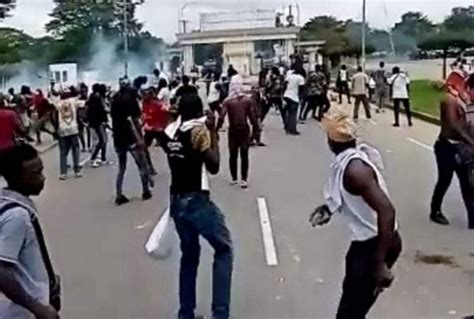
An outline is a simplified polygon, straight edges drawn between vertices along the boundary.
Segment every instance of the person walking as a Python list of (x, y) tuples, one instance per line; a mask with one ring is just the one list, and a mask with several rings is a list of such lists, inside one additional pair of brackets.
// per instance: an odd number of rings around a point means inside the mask
[(336, 319), (364, 319), (379, 296), (385, 289), (389, 288), (394, 280), (394, 276), (391, 270), (400, 255), (402, 248), (402, 241), (397, 229), (396, 213), (388, 192), (386, 183), (383, 173), (383, 165), (380, 153), (376, 150), (366, 145), (357, 145), (355, 125), (347, 112), (333, 108), (324, 119), (324, 125), (327, 133), (329, 147), (336, 156), (330, 167), (330, 177), (324, 189), (325, 204), (316, 208), (309, 218), (313, 227), (323, 225), (329, 222), (334, 214), (339, 213), (344, 216), (351, 231), (351, 244), (346, 256), (346, 272), (342, 287), (342, 294), (337, 312)]
[[(252, 99), (243, 93), (243, 85), (238, 77), (234, 77), (230, 85), (230, 90), (228, 99), (224, 102), (222, 111), (217, 124), (217, 131), (221, 128), (227, 115), (229, 118), (228, 141), (229, 151), (229, 164), (232, 180), (232, 185), (238, 185), (238, 158), (240, 153), (241, 165), (241, 180), (240, 185), (243, 189), (248, 188), (249, 149), (252, 133), (258, 132), (259, 128), (258, 115), (254, 112), (255, 108), (252, 104)], [(253, 128), (251, 132), (249, 122)]]
[(197, 302), (196, 294), (197, 276), (201, 249), (199, 236), (205, 238), (214, 250), (214, 262), (212, 278), (212, 319), (230, 319), (231, 288), (233, 264), (233, 246), (229, 229), (227, 228), (224, 216), (221, 211), (210, 199), (210, 190), (207, 172), (215, 175), (219, 172), (220, 160), (218, 140), (218, 135), (215, 125), (215, 119), (211, 111), (204, 118), (202, 100), (196, 95), (185, 95), (179, 102), (178, 112), (179, 116), (178, 120), (170, 124), (162, 134), (162, 142), (160, 143), (167, 155), (171, 173), (170, 200), (170, 214), (174, 221), (180, 240), (182, 253), (179, 280), (179, 298), (180, 308), (178, 314), (178, 319), (194, 319)]
[(379, 69), (373, 72), (372, 77), (375, 82), (375, 91), (376, 105), (378, 106), (377, 113), (383, 112), (385, 104), (387, 101), (388, 91), (388, 87), (387, 76), (385, 68), (385, 62), (381, 61), (379, 65)]
[(285, 132), (290, 135), (300, 135), (297, 129), (297, 119), (301, 92), (304, 87), (305, 83), (305, 78), (301, 74), (295, 71), (294, 66), (288, 73), (285, 80), (285, 92), (283, 96), (285, 103), (285, 116), (284, 114), (285, 122)]
[(31, 197), (40, 195), (44, 188), (45, 180), (43, 172), (43, 164), (37, 151), (31, 146), (27, 144), (20, 144), (0, 152), (0, 175), (7, 181), (7, 187), (0, 191), (0, 292), (2, 296), (0, 300), (0, 317), (5, 318), (14, 318), (31, 319), (35, 318), (50, 319), (59, 319), (60, 301), (60, 290), (58, 278), (53, 269), (41, 228), (38, 211)]
[(19, 137), (28, 139), (29, 138), (27, 130), (24, 126), (17, 112), (13, 109), (9, 107), (6, 97), (0, 93), (0, 151), (13, 147), (17, 142), (17, 138)]
[(307, 84), (307, 97), (306, 106), (303, 111), (300, 118), (301, 121), (306, 121), (308, 115), (311, 110), (312, 112), (312, 117), (320, 121), (322, 120), (323, 115), (326, 111), (326, 103), (325, 96), (327, 89), (328, 85), (326, 76), (323, 72), (322, 65), (316, 65), (315, 72), (311, 72), (308, 79)]
[(185, 75), (182, 79), (182, 85), (177, 89), (176, 93), (176, 97), (178, 100), (184, 96), (185, 95), (191, 94), (192, 95), (198, 95), (198, 91), (196, 87), (192, 85), (190, 85), (190, 79), (189, 77)]
[(413, 125), (412, 118), (409, 96), (409, 91), (410, 79), (406, 74), (401, 72), (399, 67), (393, 67), (393, 75), (389, 78), (388, 83), (391, 87), (391, 97), (393, 101), (394, 107), (394, 111), (395, 121), (393, 125), (395, 128), (400, 126), (399, 118), (400, 110), (400, 105), (403, 104), (408, 121), (408, 125), (411, 127)]
[(81, 83), (79, 93), (77, 114), (78, 118), (79, 130), (79, 139), (81, 150), (83, 153), (91, 151), (91, 133), (90, 128), (88, 122), (88, 98), (89, 100), (88, 91), (88, 87), (83, 83)]
[(339, 104), (342, 104), (342, 97), (344, 93), (347, 97), (348, 103), (351, 104), (351, 98), (349, 86), (349, 79), (350, 79), (348, 70), (346, 65), (342, 65), (338, 73), (337, 79), (336, 81), (336, 85), (338, 89), (339, 95)]
[(120, 81), (120, 90), (113, 99), (111, 107), (111, 115), (112, 119), (114, 144), (119, 163), (119, 167), (116, 182), (116, 196), (115, 203), (119, 206), (128, 203), (129, 199), (123, 194), (123, 185), (124, 177), (127, 167), (127, 157), (130, 152), (138, 168), (142, 184), (142, 200), (148, 200), (152, 198), (152, 194), (149, 188), (153, 186), (153, 181), (150, 175), (145, 153), (145, 145), (141, 131), (140, 122), (141, 116), (141, 112), (139, 103), (135, 93), (127, 78)]
[(57, 130), (59, 138), (60, 170), (60, 180), (66, 180), (68, 171), (68, 163), (67, 159), (70, 152), (72, 151), (73, 167), (76, 178), (81, 178), (82, 174), (80, 164), (79, 128), (78, 126), (76, 97), (67, 92), (64, 92), (56, 106), (57, 110)]
[(273, 67), (271, 70), (268, 81), (266, 87), (266, 94), (268, 103), (265, 104), (261, 119), (263, 123), (270, 109), (274, 106), (276, 110), (278, 110), (282, 118), (283, 125), (285, 126), (286, 121), (285, 114), (285, 109), (283, 106), (283, 86), (284, 82), (283, 77), (278, 67)]
[(443, 225), (449, 225), (449, 221), (442, 212), (442, 203), (446, 193), (452, 181), (455, 172), (458, 177), (462, 195), (467, 210), (468, 218), (468, 225), (469, 229), (474, 229), (474, 176), (472, 163), (474, 162), (474, 122), (467, 122), (467, 105), (474, 102), (474, 75), (470, 76), (467, 82), (467, 91), (465, 85), (465, 79), (464, 74), (459, 71), (453, 71), (448, 78), (446, 82), (447, 93), (440, 105), (441, 123), (441, 131), (434, 148), (435, 152), (438, 170), (438, 179), (434, 191), (431, 203), (431, 210), (430, 219), (435, 223)]
[[(100, 84), (94, 84), (92, 88), (92, 93), (87, 102), (87, 121), (90, 127), (96, 134), (98, 141), (91, 155), (92, 168), (96, 168), (107, 164), (107, 135), (106, 128), (108, 124), (108, 117), (105, 105), (105, 100), (103, 96), (103, 89)], [(97, 159), (100, 151), (101, 160)]]
[(353, 76), (352, 81), (353, 94), (355, 99), (353, 119), (358, 121), (360, 104), (363, 104), (366, 116), (367, 119), (371, 119), (371, 115), (370, 104), (368, 100), (367, 93), (368, 88), (370, 79), (364, 71), (360, 65), (357, 69), (357, 73)]
[(42, 144), (41, 132), (45, 132), (51, 135), (51, 136), (55, 136), (55, 132), (50, 131), (45, 127), (49, 121), (50, 123), (51, 115), (54, 111), (54, 106), (50, 104), (47, 98), (46, 98), (41, 90), (37, 90), (35, 95), (33, 97), (33, 112), (35, 115), (36, 120), (32, 123), (33, 130), (36, 134), (36, 142), (38, 145)]
[(220, 94), (221, 85), (220, 80), (220, 74), (216, 73), (214, 73), (214, 75), (209, 87), (209, 93), (207, 97), (207, 100), (210, 110), (218, 115), (219, 115), (221, 111)]

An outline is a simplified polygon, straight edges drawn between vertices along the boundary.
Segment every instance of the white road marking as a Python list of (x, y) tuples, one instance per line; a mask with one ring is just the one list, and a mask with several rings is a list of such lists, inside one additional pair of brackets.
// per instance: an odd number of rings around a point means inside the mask
[(260, 197), (257, 199), (258, 205), (258, 209), (263, 239), (266, 261), (268, 266), (278, 266), (278, 260), (272, 229), (268, 209), (265, 198)]
[(84, 166), (85, 164), (91, 160), (91, 156), (89, 155), (90, 156), (86, 156), (86, 158), (82, 160), (79, 164), (80, 166)]
[(432, 147), (421, 142), (417, 140), (412, 138), (408, 138), (407, 140), (412, 143), (413, 143), (430, 151), (433, 151), (433, 147)]

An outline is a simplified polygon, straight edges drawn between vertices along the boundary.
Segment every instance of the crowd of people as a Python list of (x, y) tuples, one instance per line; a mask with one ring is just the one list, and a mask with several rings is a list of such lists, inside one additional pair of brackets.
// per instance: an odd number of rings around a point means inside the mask
[[(343, 95), (356, 100), (352, 116), (346, 106), (331, 106), (329, 94), (331, 78), (325, 67), (318, 65), (309, 73), (296, 62), (288, 69), (275, 67), (263, 70), (257, 83), (247, 83), (231, 65), (225, 77), (216, 73), (206, 85), (206, 98), (194, 80), (186, 76), (169, 79), (158, 70), (154, 70), (154, 81), (141, 76), (132, 82), (126, 78), (121, 79), (116, 93), (100, 83), (93, 85), (90, 94), (87, 85), (49, 92), (48, 98), (39, 91), (34, 95), (24, 86), (20, 95), (0, 96), (0, 175), (4, 177), (8, 185), (0, 194), (0, 290), (9, 300), (0, 302), (0, 314), (6, 318), (59, 318), (60, 302), (59, 281), (52, 267), (36, 216), (38, 211), (29, 197), (39, 195), (44, 187), (43, 165), (37, 151), (32, 146), (17, 139), (32, 141), (31, 132), (37, 135), (36, 143), (41, 143), (41, 134), (45, 132), (58, 139), (60, 154), (60, 180), (66, 179), (69, 166), (67, 156), (72, 151), (72, 167), (77, 178), (82, 176), (79, 158), (80, 152), (91, 152), (91, 166), (95, 168), (109, 164), (107, 130), (111, 131), (118, 162), (115, 203), (120, 206), (129, 202), (122, 189), (129, 153), (138, 167), (143, 201), (151, 198), (157, 172), (149, 148), (156, 143), (166, 154), (171, 175), (170, 192), (170, 212), (180, 239), (182, 252), (180, 274), (178, 319), (194, 319), (196, 304), (196, 279), (200, 256), (200, 236), (206, 239), (214, 250), (212, 309), (214, 319), (229, 319), (233, 262), (233, 242), (222, 212), (211, 199), (208, 174), (218, 174), (220, 167), (219, 132), (228, 118), (227, 128), (231, 184), (245, 188), (249, 186), (249, 149), (252, 145), (265, 146), (261, 139), (263, 124), (271, 108), (280, 113), (284, 130), (288, 135), (300, 135), (297, 126), (305, 122), (309, 115), (324, 124), (330, 148), (336, 156), (330, 168), (330, 178), (324, 190), (325, 205), (318, 206), (309, 218), (313, 226), (325, 225), (337, 211), (346, 215), (353, 240), (346, 258), (346, 273), (337, 319), (361, 319), (365, 317), (381, 292), (390, 286), (394, 278), (391, 270), (403, 249), (395, 212), (388, 192), (380, 153), (372, 147), (357, 143), (355, 122), (361, 102), (367, 117), (371, 117), (369, 98), (371, 83), (380, 111), (384, 108), (386, 98), (390, 95), (395, 103), (395, 126), (399, 126), (399, 106), (405, 105), (409, 125), (412, 125), (409, 106), (409, 78), (396, 67), (390, 76), (385, 72), (383, 62), (370, 78), (360, 67), (352, 77), (343, 65), (337, 75), (336, 87), (341, 105)], [(447, 92), (441, 107), (442, 132), (435, 147), (439, 173), (439, 177), (432, 203), (431, 221), (445, 225), (450, 223), (442, 213), (441, 203), (455, 171), (458, 175), (468, 213), (469, 227), (474, 229), (473, 172), (474, 129), (469, 129), (469, 114), (474, 113), (468, 106), (474, 101), (474, 75), (468, 79), (462, 72), (453, 72), (446, 84)]]

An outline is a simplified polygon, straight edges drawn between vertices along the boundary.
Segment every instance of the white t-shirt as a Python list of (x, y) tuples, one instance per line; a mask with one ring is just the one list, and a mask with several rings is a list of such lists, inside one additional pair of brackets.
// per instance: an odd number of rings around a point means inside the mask
[(220, 93), (216, 86), (219, 83), (213, 81), (212, 83), (211, 81), (208, 98), (208, 103), (212, 103), (220, 100)]
[(287, 88), (284, 94), (284, 98), (288, 98), (297, 103), (299, 103), (299, 90), (300, 86), (304, 85), (305, 81), (304, 77), (298, 74), (292, 73), (294, 72), (289, 72), (286, 78), (287, 86)]
[(347, 82), (348, 80), (348, 74), (347, 70), (340, 70), (340, 81), (343, 82)]
[(170, 103), (171, 94), (169, 89), (166, 86), (159, 91), (158, 96), (157, 95), (158, 100), (162, 101), (168, 104)]
[(395, 99), (407, 99), (409, 98), (407, 85), (408, 86), (410, 84), (410, 80), (407, 75), (403, 73), (398, 73), (400, 74), (395, 74), (391, 76), (388, 82), (392, 87), (392, 98)]

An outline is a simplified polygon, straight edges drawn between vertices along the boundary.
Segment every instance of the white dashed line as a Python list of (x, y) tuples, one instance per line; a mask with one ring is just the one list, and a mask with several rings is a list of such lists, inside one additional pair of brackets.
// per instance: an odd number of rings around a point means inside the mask
[(263, 239), (266, 261), (268, 266), (278, 266), (278, 259), (274, 239), (270, 219), (268, 209), (265, 198), (261, 197), (257, 198), (258, 205), (258, 209)]
[(421, 142), (417, 140), (412, 138), (408, 138), (407, 140), (412, 143), (413, 143), (430, 151), (433, 151), (433, 147), (432, 147)]

